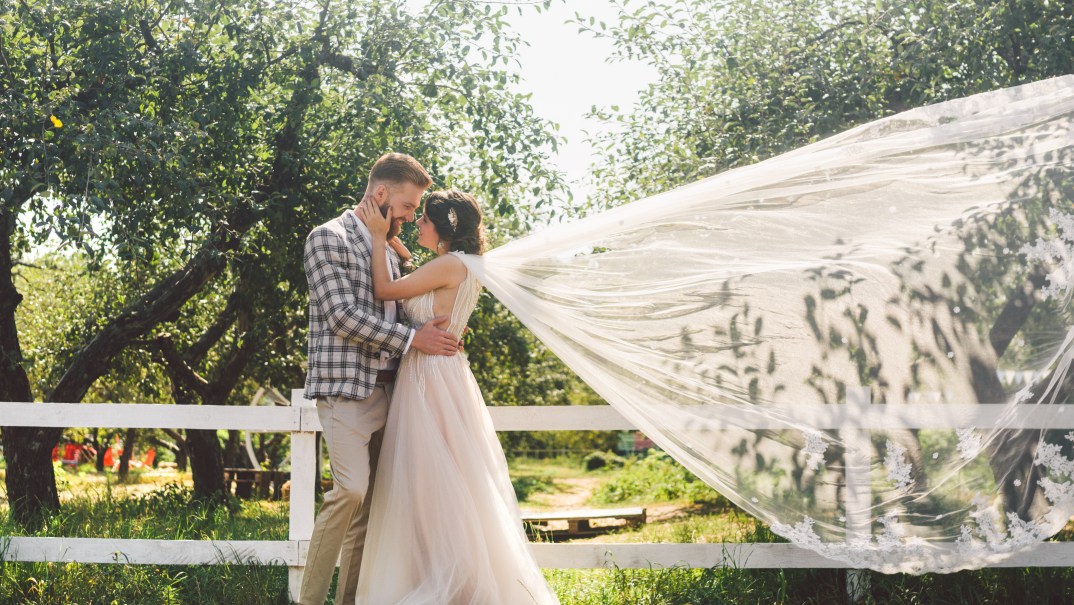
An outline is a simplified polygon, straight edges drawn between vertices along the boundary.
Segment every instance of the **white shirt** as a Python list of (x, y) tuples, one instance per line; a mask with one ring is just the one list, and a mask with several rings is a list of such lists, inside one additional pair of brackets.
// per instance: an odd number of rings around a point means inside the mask
[[(381, 350), (379, 358), (379, 366), (372, 368), (376, 370), (388, 370), (397, 369), (399, 362), (399, 357), (395, 357), (388, 351)], [(397, 320), (398, 312), (397, 301), (391, 300), (383, 300), (385, 312), (384, 320), (394, 324)], [(363, 221), (356, 217), (359, 230), (367, 242), (372, 246), (372, 237)], [(389, 246), (385, 244), (386, 251), (385, 260), (388, 270), (388, 275), (393, 276), (393, 268), (391, 262)], [(414, 337), (414, 332), (412, 330), (402, 351), (403, 355), (408, 351)]]

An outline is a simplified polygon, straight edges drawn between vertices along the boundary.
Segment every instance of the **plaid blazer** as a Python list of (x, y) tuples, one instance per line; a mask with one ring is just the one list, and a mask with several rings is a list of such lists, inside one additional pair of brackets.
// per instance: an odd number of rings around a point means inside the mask
[[(306, 239), (304, 251), (304, 266), (309, 288), (308, 370), (305, 385), (305, 396), (310, 399), (319, 397), (338, 396), (359, 400), (367, 397), (374, 389), (376, 373), (375, 366), (382, 350), (396, 356), (401, 355), (413, 331), (409, 326), (384, 321), (384, 304), (374, 298), (370, 265), (371, 255), (369, 244), (358, 229), (358, 218), (348, 209), (339, 217), (315, 228)], [(399, 276), (397, 254), (389, 249), (393, 279)], [(397, 304), (397, 318), (405, 322), (403, 304)]]

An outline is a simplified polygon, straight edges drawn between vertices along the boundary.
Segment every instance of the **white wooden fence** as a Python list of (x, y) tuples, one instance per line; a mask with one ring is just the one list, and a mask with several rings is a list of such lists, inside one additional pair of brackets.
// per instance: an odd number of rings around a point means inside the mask
[[(0, 426), (226, 429), (290, 433), (292, 459), (289, 534), (288, 540), (157, 540), (45, 537), (0, 537), (0, 556), (4, 561), (106, 563), (165, 565), (260, 564), (288, 565), (291, 596), (296, 599), (314, 519), (314, 483), (318, 476), (315, 434), (321, 428), (314, 403), (293, 390), (291, 407), (189, 406), (147, 404), (73, 404), (0, 402)], [(909, 428), (991, 427), (1002, 413), (1009, 428), (1074, 429), (1074, 410), (1067, 414), (1063, 405), (1027, 406), (1012, 420), (1002, 405), (872, 405), (860, 392), (844, 405), (788, 405), (778, 418), (758, 416), (750, 406), (721, 408), (716, 419), (730, 426), (752, 426), (756, 428), (793, 428), (804, 423), (820, 429), (867, 430), (899, 426)], [(841, 568), (846, 566), (796, 546), (783, 543), (640, 544), (541, 544), (530, 545), (539, 564), (546, 568), (598, 568), (613, 563), (622, 568), (731, 566), (741, 568)], [(610, 406), (490, 407), (497, 431), (570, 430), (628, 430), (634, 427)], [(995, 565), (1003, 567), (1074, 567), (1074, 543), (1043, 543), (1035, 550), (1015, 556)], [(869, 494), (860, 488), (846, 490), (849, 499), (868, 502)]]

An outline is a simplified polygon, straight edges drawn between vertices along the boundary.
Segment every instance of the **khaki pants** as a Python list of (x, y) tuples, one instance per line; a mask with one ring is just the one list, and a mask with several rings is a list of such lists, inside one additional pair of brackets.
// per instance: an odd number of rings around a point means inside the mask
[(307, 556), (299, 600), (300, 605), (324, 605), (338, 557), (339, 573), (336, 604), (354, 604), (369, 515), (368, 496), (372, 490), (393, 384), (377, 384), (372, 393), (364, 401), (331, 396), (317, 401), (318, 412), (330, 458), (333, 489), (325, 495), (323, 505), (316, 519)]

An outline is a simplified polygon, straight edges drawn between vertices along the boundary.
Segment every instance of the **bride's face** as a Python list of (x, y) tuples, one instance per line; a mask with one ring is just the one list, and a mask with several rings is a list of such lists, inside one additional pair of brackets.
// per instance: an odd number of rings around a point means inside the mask
[(437, 245), (440, 241), (440, 238), (433, 223), (423, 214), (416, 222), (418, 233), (418, 244), (437, 253)]

